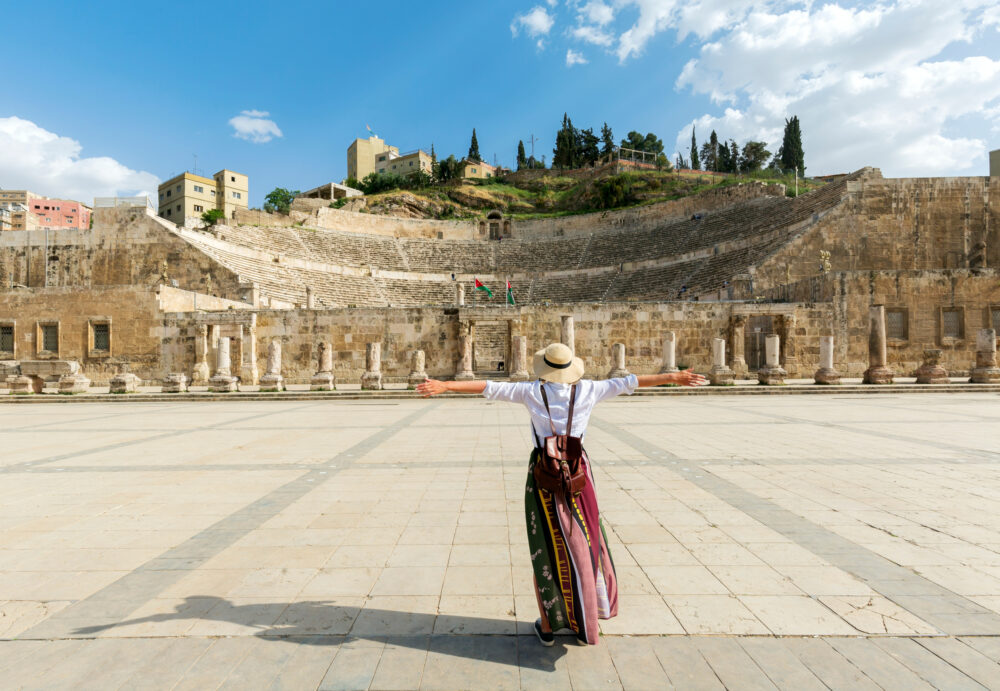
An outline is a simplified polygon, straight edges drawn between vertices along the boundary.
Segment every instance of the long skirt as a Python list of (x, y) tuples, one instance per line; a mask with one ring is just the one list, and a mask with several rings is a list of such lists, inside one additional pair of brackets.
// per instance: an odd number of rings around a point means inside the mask
[(540, 454), (537, 449), (532, 452), (527, 479), (525, 503), (528, 540), (539, 608), (543, 622), (547, 621), (553, 630), (570, 629), (589, 644), (596, 644), (599, 639), (598, 619), (608, 619), (617, 615), (618, 593), (616, 576), (599, 511), (589, 459), (584, 452), (587, 481), (583, 492), (576, 497), (568, 496), (562, 491), (550, 492), (537, 488), (532, 470)]

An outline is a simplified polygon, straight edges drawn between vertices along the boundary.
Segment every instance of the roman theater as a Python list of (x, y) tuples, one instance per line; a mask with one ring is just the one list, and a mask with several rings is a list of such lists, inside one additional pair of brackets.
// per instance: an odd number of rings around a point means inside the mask
[[(181, 373), (195, 384), (205, 384), (216, 365), (221, 339), (231, 351), (232, 373), (242, 386), (259, 385), (273, 342), (281, 343), (280, 373), (289, 384), (307, 384), (323, 366), (323, 352), (336, 384), (356, 384), (370, 367), (373, 343), (385, 382), (406, 382), (415, 351), (422, 351), (429, 376), (517, 376), (518, 348), (531, 350), (564, 336), (568, 317), (577, 353), (587, 360), (589, 376), (602, 377), (621, 364), (612, 354), (622, 343), (626, 368), (636, 374), (660, 371), (664, 333), (676, 335), (676, 365), (706, 371), (712, 366), (714, 339), (726, 340), (725, 364), (741, 377), (764, 366), (766, 335), (779, 335), (781, 365), (791, 377), (810, 377), (819, 365), (820, 337), (833, 336), (833, 366), (841, 375), (858, 377), (868, 367), (870, 307), (884, 305), (888, 367), (898, 376), (912, 376), (931, 349), (951, 376), (963, 376), (975, 366), (978, 331), (1000, 326), (1000, 237), (1000, 177), (890, 179), (868, 167), (831, 180), (812, 192), (791, 199), (782, 185), (747, 182), (672, 201), (607, 212), (524, 220), (489, 211), (476, 220), (446, 221), (399, 218), (338, 210), (325, 200), (298, 198), (287, 216), (247, 210), (210, 229), (179, 228), (140, 203), (98, 202), (91, 231), (13, 231), (0, 234), (0, 325), (10, 337), (0, 360), (11, 376), (24, 361), (77, 362), (81, 376), (103, 385), (124, 367), (146, 382), (161, 382)], [(492, 297), (473, 289), (474, 278), (492, 288)], [(512, 306), (504, 298), (508, 279), (516, 296)]]

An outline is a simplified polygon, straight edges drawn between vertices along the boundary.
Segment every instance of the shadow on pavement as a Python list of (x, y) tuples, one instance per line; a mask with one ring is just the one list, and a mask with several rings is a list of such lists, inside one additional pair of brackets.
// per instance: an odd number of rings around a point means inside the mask
[[(395, 645), (458, 657), (547, 671), (554, 670), (556, 661), (567, 653), (559, 636), (555, 646), (545, 649), (531, 636), (522, 636), (528, 644), (516, 641), (514, 621), (448, 614), (417, 613), (333, 604), (325, 601), (277, 602), (235, 604), (225, 598), (213, 596), (190, 596), (173, 611), (101, 625), (81, 627), (73, 631), (76, 636), (89, 636), (119, 627), (184, 619), (226, 622), (256, 629), (253, 635), (263, 639), (281, 640), (294, 639), (298, 644), (336, 646), (350, 639), (390, 641)], [(575, 645), (575, 638), (565, 638), (567, 642)]]

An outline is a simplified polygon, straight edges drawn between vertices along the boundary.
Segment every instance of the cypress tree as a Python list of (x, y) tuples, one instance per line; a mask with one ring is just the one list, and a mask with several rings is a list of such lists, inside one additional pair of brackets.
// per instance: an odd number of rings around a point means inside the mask
[(612, 130), (605, 121), (602, 127), (601, 132), (601, 137), (602, 147), (600, 152), (602, 156), (606, 156), (612, 153), (614, 146), (614, 139)]
[(804, 174), (805, 169), (804, 162), (804, 152), (802, 146), (800, 124), (797, 115), (790, 119), (786, 119), (786, 123), (782, 143), (777, 155), (778, 163), (782, 169), (787, 170), (798, 168), (800, 174)]
[(695, 128), (693, 125), (692, 130), (690, 156), (690, 161), (691, 169), (695, 170), (699, 170), (700, 168), (699, 154), (695, 134)]
[(481, 157), (475, 128), (473, 128), (469, 151), (467, 158), (472, 161), (481, 162)]
[(523, 140), (519, 140), (517, 152), (517, 169), (520, 170), (526, 167), (527, 161)]

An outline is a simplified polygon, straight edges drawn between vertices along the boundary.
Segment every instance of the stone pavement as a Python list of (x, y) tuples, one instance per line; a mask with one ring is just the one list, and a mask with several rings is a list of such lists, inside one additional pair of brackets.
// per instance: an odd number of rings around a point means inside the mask
[(604, 623), (601, 646), (541, 648), (529, 630), (536, 614), (523, 523), (522, 493), (529, 438), (525, 412), (516, 406), (477, 399), (411, 400), (246, 401), (7, 406), (0, 413), (0, 689), (411, 688), (1000, 688), (1000, 399), (991, 392), (953, 394), (786, 396), (637, 397), (604, 403), (595, 412), (587, 440), (621, 588), (620, 617)]

